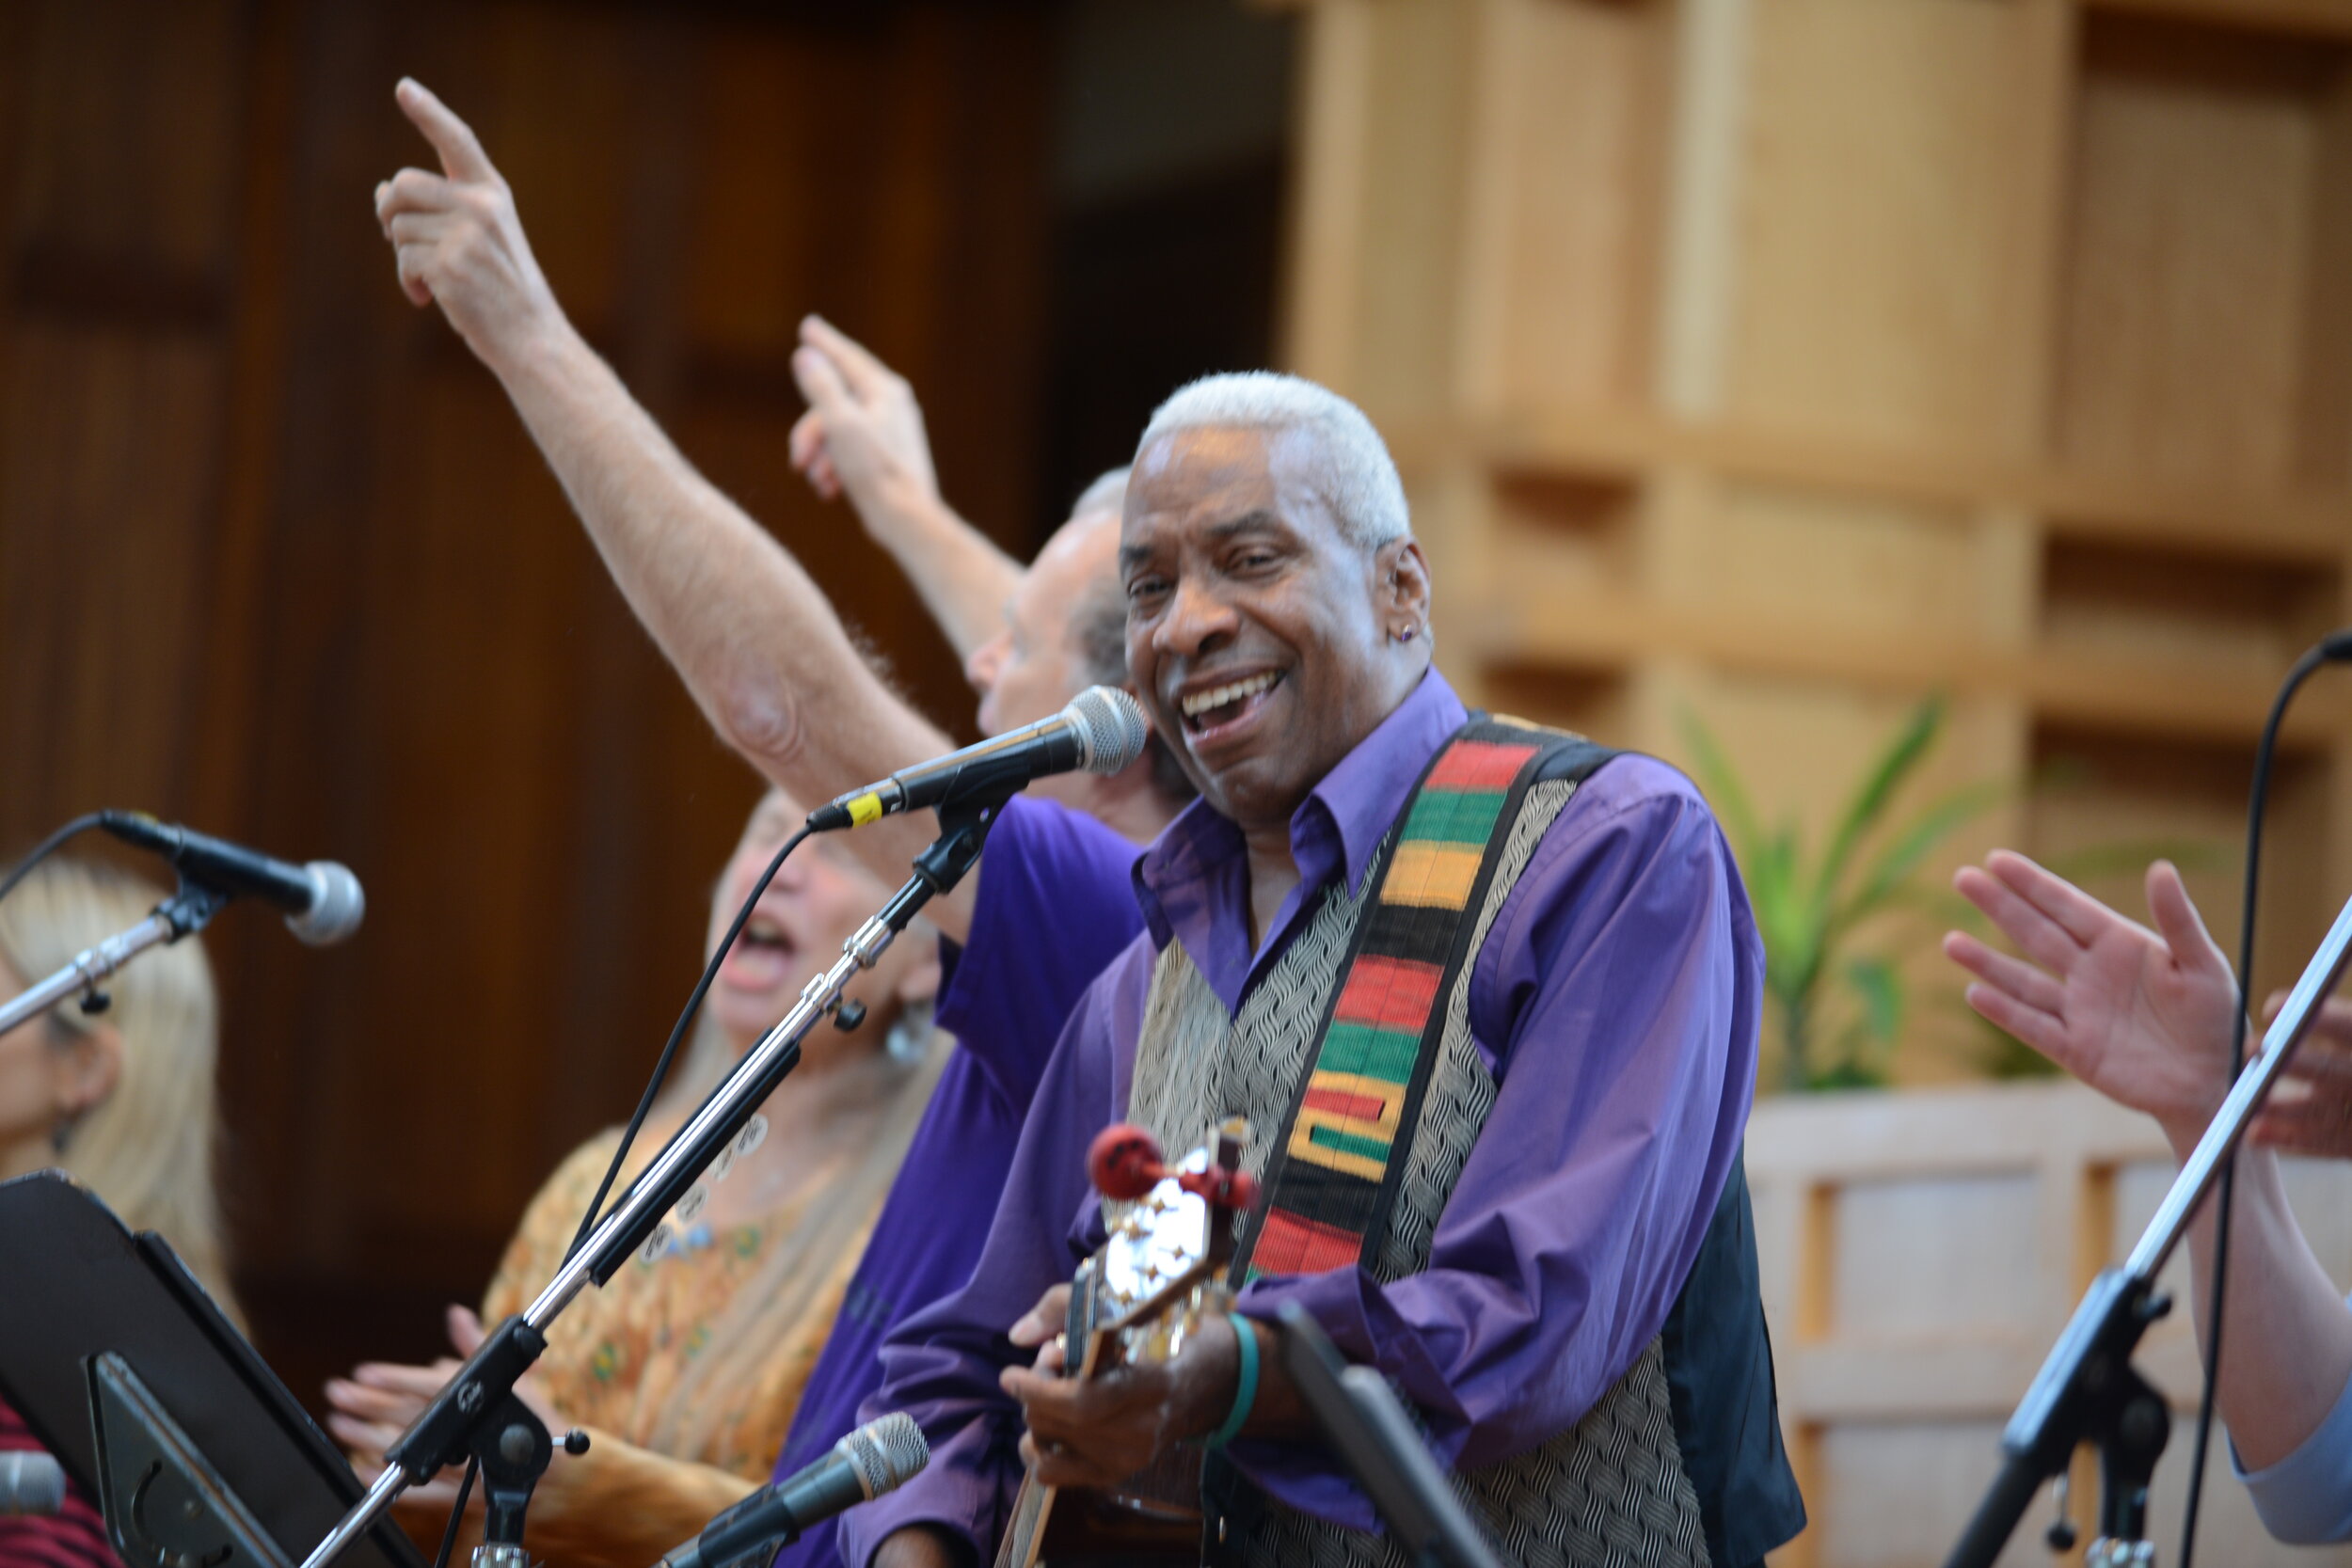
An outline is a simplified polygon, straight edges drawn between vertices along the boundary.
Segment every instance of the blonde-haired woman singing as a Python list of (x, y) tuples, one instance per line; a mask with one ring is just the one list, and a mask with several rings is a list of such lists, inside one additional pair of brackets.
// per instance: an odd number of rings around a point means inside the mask
[[(0, 1180), (60, 1166), (98, 1195), (132, 1229), (160, 1232), (226, 1312), (235, 1317), (214, 1176), (217, 1009), (211, 970), (197, 941), (188, 939), (141, 955), (107, 981), (112, 1006), (94, 1016), (69, 1003), (0, 1036)], [(0, 905), (0, 1000), (11, 998), (105, 938), (138, 922), (163, 898), (160, 889), (104, 864), (59, 858), (38, 866)], [(0, 1519), (0, 1568), (58, 1568), (116, 1563), (95, 1508), (77, 1491), (56, 1519)], [(0, 1452), (36, 1446), (14, 1413), (0, 1403)]]
[[(546, 1354), (518, 1388), (559, 1437), (572, 1424), (590, 1430), (594, 1444), (580, 1459), (559, 1454), (533, 1495), (526, 1538), (534, 1557), (561, 1568), (641, 1568), (767, 1480), (882, 1202), (926, 1107), (948, 1042), (931, 1027), (938, 945), (910, 930), (851, 990), (869, 1006), (863, 1022), (846, 1032), (822, 1027), (804, 1040), (802, 1063), (642, 1254), (551, 1325)], [(705, 1004), (702, 1035), (633, 1148), (628, 1174), (641, 1170), (725, 1071), (787, 1011), (808, 975), (827, 961), (890, 893), (835, 838), (811, 841), (784, 865), (722, 967)], [(589, 1140), (562, 1164), (529, 1208), (485, 1297), (482, 1318), (494, 1322), (523, 1307), (555, 1272), (618, 1141), (617, 1128)], [(363, 1475), (379, 1469), (387, 1447), (456, 1367), (447, 1360), (427, 1369), (371, 1363), (328, 1385), (329, 1429), (349, 1446)], [(715, 892), (705, 950), (712, 948), (802, 810), (773, 791), (756, 808)], [(396, 1514), (423, 1545), (436, 1540), (457, 1483), (446, 1476), (404, 1497)], [(455, 1307), (449, 1327), (460, 1353), (480, 1342), (481, 1319)]]

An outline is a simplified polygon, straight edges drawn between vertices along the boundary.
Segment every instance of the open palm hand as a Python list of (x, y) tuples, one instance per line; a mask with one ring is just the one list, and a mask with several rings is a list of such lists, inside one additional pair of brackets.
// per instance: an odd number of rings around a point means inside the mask
[(2226, 959), (2206, 931), (2173, 866), (2159, 861), (2148, 870), (2147, 892), (2155, 930), (2131, 921), (2022, 855), (1996, 849), (1982, 867), (1963, 867), (1954, 878), (1956, 888), (2019, 947), (2023, 958), (1999, 953), (1964, 932), (1949, 932), (1944, 942), (1945, 954), (1977, 977), (1964, 993), (1971, 1007), (2109, 1098), (2154, 1117), (2179, 1148), (2193, 1145), (2229, 1087), (2228, 1059), (2236, 989)]

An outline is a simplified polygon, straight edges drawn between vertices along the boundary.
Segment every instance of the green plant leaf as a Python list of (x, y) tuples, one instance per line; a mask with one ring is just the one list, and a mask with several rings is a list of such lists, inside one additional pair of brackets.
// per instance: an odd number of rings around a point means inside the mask
[(1899, 1037), (1905, 1004), (1904, 986), (1899, 971), (1883, 958), (1851, 958), (1844, 967), (1845, 978), (1860, 997), (1864, 1007), (1863, 1022), (1868, 1038), (1890, 1048)]
[(2013, 786), (1995, 781), (1962, 786), (1928, 806), (1864, 872), (1859, 888), (1833, 915), (1829, 923), (1833, 930), (1846, 929), (1884, 904), (1911, 879), (1926, 857), (1958, 827), (2013, 795)]
[(1826, 909), (1835, 901), (1835, 891), (1857, 845), (1883, 812), (1889, 800), (1931, 748), (1942, 725), (1946, 709), (1945, 699), (1938, 693), (1922, 702), (1878, 759), (1840, 817), (1823, 859), (1817, 883), (1820, 901)]
[(1744, 863), (1763, 851), (1765, 836), (1742, 784), (1710, 732), (1693, 710), (1684, 705), (1677, 712), (1677, 725), (1692, 757), (1693, 772), (1724, 826), (1739, 859)]

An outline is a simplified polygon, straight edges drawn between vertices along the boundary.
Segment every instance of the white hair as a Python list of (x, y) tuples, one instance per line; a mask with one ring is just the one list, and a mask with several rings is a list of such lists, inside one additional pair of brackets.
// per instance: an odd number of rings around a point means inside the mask
[(1182, 387), (1155, 410), (1138, 445), (1138, 454), (1161, 437), (1185, 430), (1216, 427), (1305, 432), (1314, 439), (1315, 454), (1311, 480), (1347, 539), (1367, 550), (1411, 535), (1408, 509), (1398, 471), (1379, 433), (1357, 405), (1327, 388), (1302, 378), (1268, 371), (1211, 374)]
[(1107, 511), (1115, 514), (1121, 510), (1130, 473), (1129, 467), (1123, 466), (1101, 473), (1080, 493), (1068, 516), (1074, 518)]

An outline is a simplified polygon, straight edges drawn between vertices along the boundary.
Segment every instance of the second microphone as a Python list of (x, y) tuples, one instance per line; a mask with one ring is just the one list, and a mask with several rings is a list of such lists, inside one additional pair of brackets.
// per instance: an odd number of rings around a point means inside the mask
[(931, 760), (898, 771), (882, 781), (845, 794), (809, 815), (811, 831), (825, 832), (866, 825), (885, 816), (1011, 794), (1038, 778), (1078, 769), (1106, 775), (1119, 772), (1140, 756), (1150, 732), (1138, 703), (1123, 689), (1097, 685), (1081, 692), (1059, 713)]

